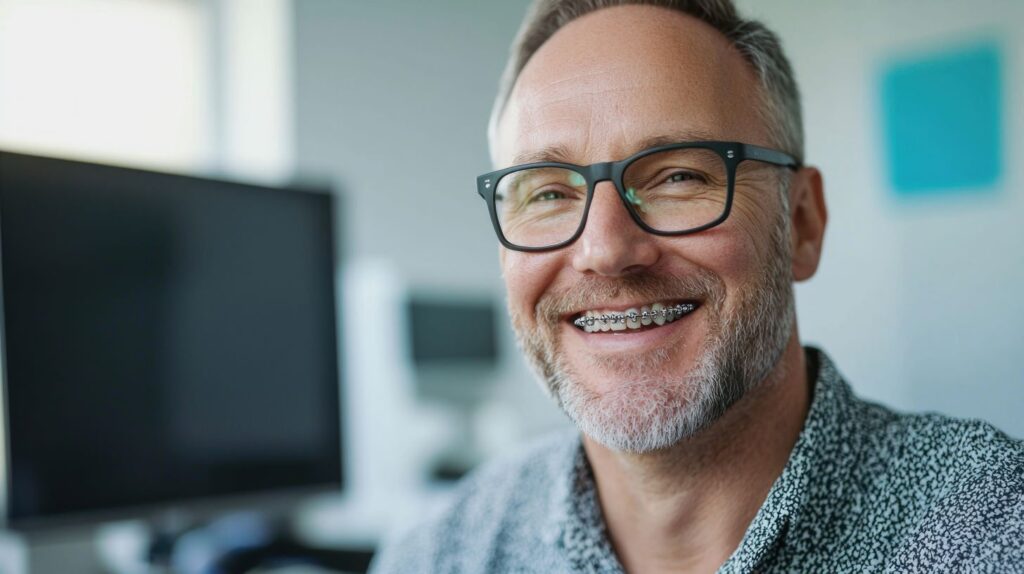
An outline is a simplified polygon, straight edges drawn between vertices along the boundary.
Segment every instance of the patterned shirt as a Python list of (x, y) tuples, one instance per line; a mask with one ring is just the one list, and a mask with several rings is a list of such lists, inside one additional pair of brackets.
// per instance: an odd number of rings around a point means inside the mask
[[(857, 399), (827, 356), (809, 347), (807, 358), (818, 369), (807, 419), (787, 463), (734, 553), (719, 572), (1024, 572), (1024, 444), (979, 421), (963, 421), (933, 414), (906, 415)], [(546, 439), (526, 450), (485, 466), (464, 481), (448, 507), (384, 547), (372, 567), (374, 574), (417, 572), (446, 573), (622, 573), (622, 568), (607, 537), (593, 476), (577, 434)]]

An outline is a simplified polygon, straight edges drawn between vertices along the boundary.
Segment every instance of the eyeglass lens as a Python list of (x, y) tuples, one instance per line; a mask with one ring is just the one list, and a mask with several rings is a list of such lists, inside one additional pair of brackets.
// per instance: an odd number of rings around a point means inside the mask
[[(728, 176), (726, 162), (713, 150), (701, 148), (680, 148), (645, 155), (632, 162), (623, 173), (622, 182), (626, 199), (632, 212), (650, 228), (664, 232), (683, 232), (706, 225), (719, 219), (724, 212), (728, 193)], [(575, 234), (583, 219), (587, 196), (588, 184), (583, 175), (571, 169), (559, 167), (540, 167), (520, 170), (508, 174), (497, 182), (495, 198), (495, 207), (500, 228), (507, 241), (517, 246), (533, 248), (552, 246), (568, 240)]]

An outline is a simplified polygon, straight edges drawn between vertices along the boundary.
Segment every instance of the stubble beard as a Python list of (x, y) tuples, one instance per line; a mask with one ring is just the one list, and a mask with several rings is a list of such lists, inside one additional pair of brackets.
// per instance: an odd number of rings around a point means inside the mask
[[(790, 337), (795, 315), (791, 278), (787, 219), (784, 214), (774, 224), (764, 266), (756, 281), (736, 293), (736, 304), (731, 311), (724, 308), (725, 288), (721, 279), (706, 269), (697, 269), (688, 277), (667, 277), (644, 273), (611, 280), (585, 278), (568, 292), (545, 294), (535, 309), (536, 329), (530, 329), (520, 315), (510, 308), (512, 321), (520, 347), (528, 357), (545, 390), (584, 434), (612, 450), (634, 453), (647, 453), (667, 448), (706, 429), (741, 398), (768, 378), (783, 354)], [(613, 379), (602, 394), (590, 389), (573, 368), (559, 345), (558, 331), (563, 326), (560, 318), (567, 310), (600, 307), (601, 302), (623, 296), (642, 301), (702, 299), (701, 309), (708, 331), (694, 366), (684, 373), (665, 373), (664, 366), (671, 363), (675, 349), (662, 349), (631, 357), (591, 357), (591, 367)]]

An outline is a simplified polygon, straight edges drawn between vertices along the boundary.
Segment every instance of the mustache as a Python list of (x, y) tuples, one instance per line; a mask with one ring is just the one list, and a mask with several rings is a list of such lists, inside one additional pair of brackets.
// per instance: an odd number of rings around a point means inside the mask
[(724, 284), (718, 276), (704, 269), (697, 269), (685, 275), (668, 275), (643, 272), (613, 278), (586, 276), (575, 282), (570, 289), (548, 292), (541, 297), (535, 307), (538, 324), (556, 325), (564, 315), (582, 310), (599, 308), (611, 300), (622, 298), (640, 301), (659, 301), (689, 299), (702, 300), (704, 304), (719, 308), (724, 298), (725, 290)]

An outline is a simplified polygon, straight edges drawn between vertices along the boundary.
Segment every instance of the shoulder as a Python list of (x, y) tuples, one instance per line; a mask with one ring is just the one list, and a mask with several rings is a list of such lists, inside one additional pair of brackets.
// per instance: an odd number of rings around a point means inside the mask
[(862, 399), (856, 395), (827, 355), (815, 348), (808, 355), (819, 367), (813, 409), (818, 405), (816, 436), (831, 449), (822, 458), (838, 461), (852, 466), (848, 475), (854, 482), (853, 491), (864, 494), (869, 501), (880, 496), (913, 494), (913, 500), (900, 501), (906, 516), (913, 516), (916, 508), (923, 508), (935, 500), (957, 496), (965, 490), (980, 489), (986, 492), (1019, 491), (1024, 483), (1024, 442), (1011, 438), (984, 421), (955, 418), (933, 413), (905, 414)]
[(986, 570), (1024, 562), (1024, 442), (1011, 438), (986, 422), (953, 418), (935, 414), (902, 415), (867, 404), (869, 410), (871, 451), (866, 464), (877, 471), (873, 478), (876, 495), (889, 501), (888, 512), (904, 517), (902, 542), (894, 563), (898, 570), (940, 566), (958, 570)]
[(869, 403), (862, 403), (872, 457), (886, 465), (890, 471), (913, 479), (919, 489), (934, 489), (937, 494), (949, 494), (970, 485), (976, 487), (985, 484), (987, 489), (1019, 490), (1024, 487), (1024, 442), (1010, 437), (993, 426), (980, 420), (960, 419), (932, 413), (920, 414), (899, 414)]
[(495, 558), (494, 554), (500, 546), (502, 552), (522, 548), (526, 553), (541, 542), (542, 526), (551, 513), (553, 487), (566, 480), (579, 445), (578, 435), (574, 432), (564, 432), (541, 438), (481, 466), (461, 481), (448, 501), (417, 524), (399, 533), (386, 542), (374, 562), (372, 570), (375, 574), (409, 571), (410, 565), (418, 565), (417, 570), (437, 572), (457, 572), (488, 571)]
[[(835, 564), (859, 564), (872, 571), (1006, 571), (1024, 565), (1024, 444), (982, 421), (959, 419), (932, 413), (904, 414), (858, 398), (828, 359), (822, 354), (812, 413), (816, 413), (816, 427), (805, 431), (812, 458), (809, 501), (798, 516), (807, 527), (793, 530), (794, 539), (817, 548)], [(833, 534), (822, 541), (822, 530)]]

